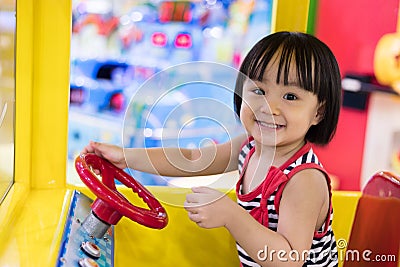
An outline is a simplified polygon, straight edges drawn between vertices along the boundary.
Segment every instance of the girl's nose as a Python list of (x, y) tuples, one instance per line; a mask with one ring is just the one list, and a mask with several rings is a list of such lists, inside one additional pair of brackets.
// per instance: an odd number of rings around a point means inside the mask
[(279, 115), (280, 111), (279, 106), (279, 102), (275, 99), (272, 97), (265, 97), (265, 99), (262, 104), (260, 108), (261, 112), (268, 114), (275, 115)]

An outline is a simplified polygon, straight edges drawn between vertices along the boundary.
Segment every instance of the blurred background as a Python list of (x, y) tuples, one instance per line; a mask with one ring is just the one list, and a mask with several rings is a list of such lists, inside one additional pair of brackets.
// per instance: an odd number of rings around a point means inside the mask
[[(171, 129), (182, 129), (182, 121), (187, 121), (187, 108), (170, 120), (168, 125), (160, 125), (139, 119), (150, 114), (148, 108), (155, 104), (136, 98), (131, 102), (138, 89), (150, 78), (162, 70), (177, 64), (194, 61), (210, 61), (237, 68), (249, 48), (260, 38), (271, 32), (272, 0), (242, 0), (190, 1), (74, 0), (72, 6), (71, 70), (68, 156), (70, 162), (91, 139), (126, 146), (157, 146), (161, 144), (160, 130), (164, 127)], [(390, 85), (376, 80), (374, 65), (378, 44), (384, 35), (396, 34), (399, 4), (397, 0), (371, 1), (320, 0), (310, 2), (308, 32), (315, 35), (330, 46), (337, 58), (343, 78), (358, 82), (358, 89), (344, 86), (343, 95), (344, 100), (336, 136), (328, 147), (317, 148), (317, 152), (328, 171), (335, 177), (335, 188), (342, 190), (358, 190), (379, 168), (399, 173), (400, 121), (397, 117), (400, 111), (399, 96)], [(179, 87), (164, 98), (151, 113), (151, 117), (165, 118), (177, 104), (197, 96), (212, 97), (232, 108), (230, 92), (212, 94), (214, 87), (204, 83), (199, 85), (193, 90)], [(186, 126), (185, 138), (181, 138), (181, 146), (189, 147), (195, 145), (206, 136), (215, 142), (225, 141), (224, 130), (209, 120)], [(208, 81), (223, 80), (229, 83), (235, 81), (231, 73), (204, 71)], [(166, 184), (166, 180), (149, 175), (135, 173), (136, 178), (145, 184)], [(167, 73), (169, 79), (182, 76), (182, 68)], [(75, 171), (69, 167), (67, 179), (76, 180)], [(155, 88), (147, 86), (148, 95), (152, 95)], [(197, 109), (194, 103), (189, 109)], [(229, 120), (225, 124), (233, 126)], [(191, 112), (193, 116), (200, 113)]]

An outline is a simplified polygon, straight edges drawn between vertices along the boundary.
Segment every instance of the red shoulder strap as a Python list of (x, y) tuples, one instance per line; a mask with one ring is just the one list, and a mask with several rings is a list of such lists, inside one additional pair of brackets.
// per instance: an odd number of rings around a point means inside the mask
[(328, 186), (330, 200), (329, 211), (326, 219), (324, 225), (324, 231), (322, 232), (316, 232), (314, 233), (314, 237), (321, 237), (325, 235), (328, 229), (329, 224), (332, 211), (331, 192), (331, 181), (329, 176), (325, 169), (319, 165), (315, 163), (305, 163), (296, 167), (292, 170), (287, 175), (289, 179), (281, 184), (278, 188), (275, 196), (274, 203), (275, 209), (278, 215), (279, 213), (279, 206), (283, 191), (286, 185), (295, 174), (302, 170), (307, 169), (315, 169), (319, 170), (325, 175)]

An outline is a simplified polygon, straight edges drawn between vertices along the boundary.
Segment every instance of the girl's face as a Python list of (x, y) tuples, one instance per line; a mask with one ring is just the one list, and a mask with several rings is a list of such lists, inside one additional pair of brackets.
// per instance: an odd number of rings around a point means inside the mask
[(321, 108), (316, 95), (298, 86), (295, 68), (291, 69), (289, 75), (289, 83), (286, 87), (282, 81), (278, 85), (276, 81), (278, 66), (278, 60), (274, 57), (267, 67), (261, 82), (249, 80), (244, 83), (240, 116), (242, 122), (248, 133), (254, 137), (255, 141), (268, 146), (296, 146), (304, 143), (306, 133), (311, 126), (318, 124), (321, 119)]

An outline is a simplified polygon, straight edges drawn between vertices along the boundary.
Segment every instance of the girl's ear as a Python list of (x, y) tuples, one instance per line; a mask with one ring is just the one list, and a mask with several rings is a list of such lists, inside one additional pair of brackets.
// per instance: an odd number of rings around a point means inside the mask
[(321, 103), (320, 103), (317, 109), (317, 111), (315, 119), (315, 125), (316, 125), (323, 120), (325, 113), (325, 102)]

